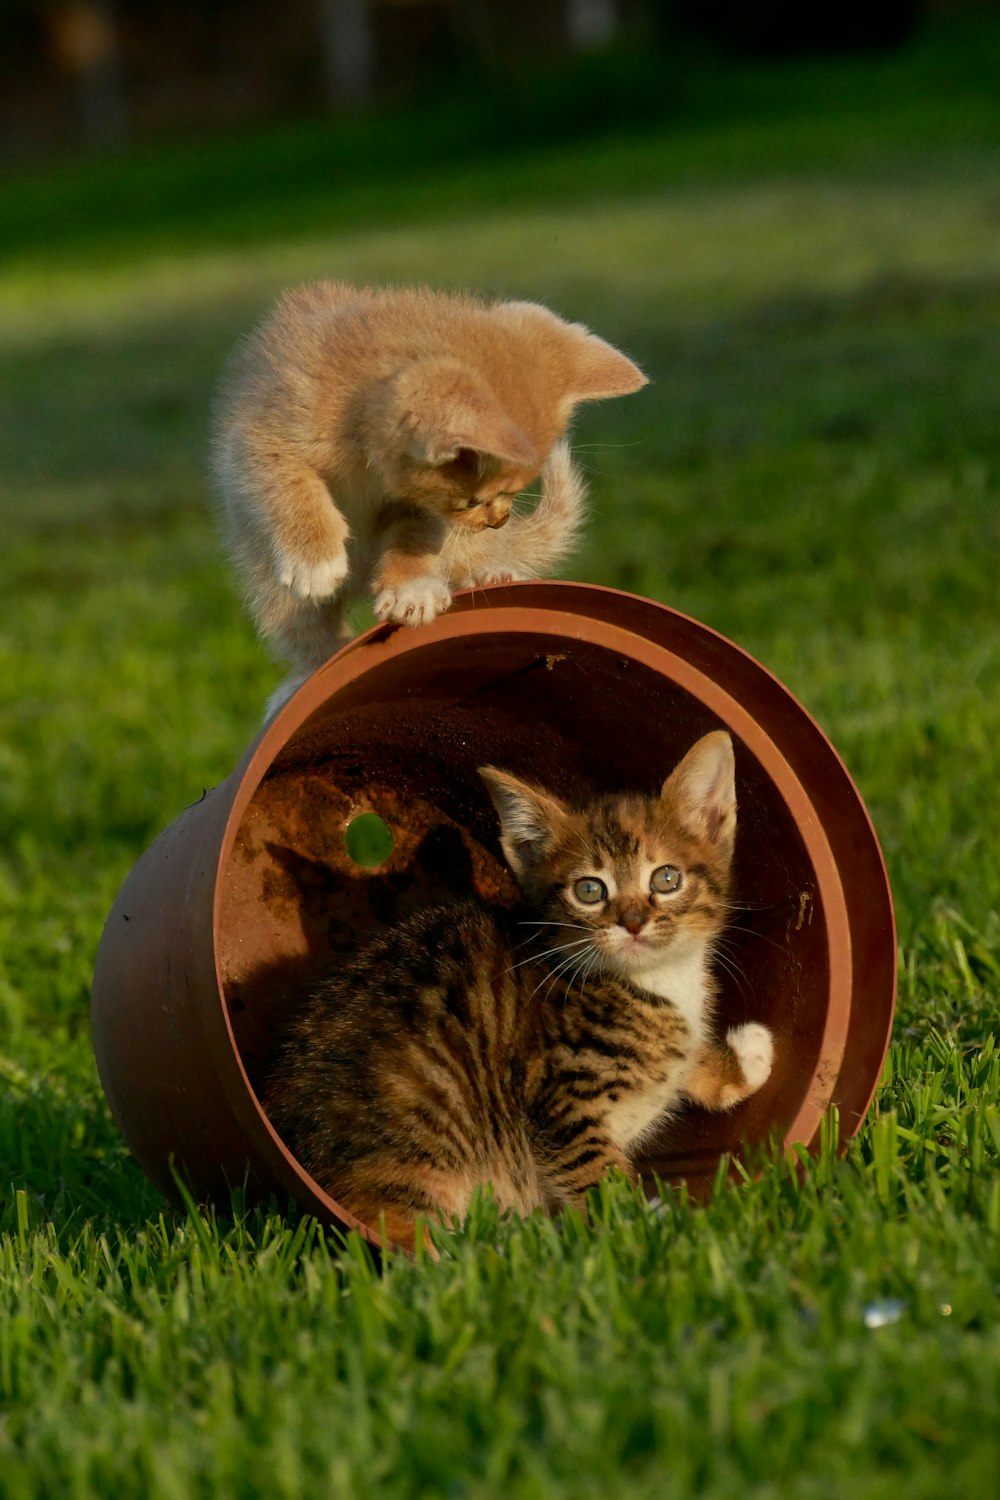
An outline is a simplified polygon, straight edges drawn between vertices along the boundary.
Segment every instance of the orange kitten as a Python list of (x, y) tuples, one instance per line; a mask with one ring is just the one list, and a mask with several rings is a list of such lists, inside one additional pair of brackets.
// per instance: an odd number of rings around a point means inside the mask
[[(647, 379), (629, 359), (598, 337), (533, 303), (484, 301), (426, 290), (370, 289), (322, 281), (285, 294), (268, 317), (238, 348), (229, 367), (216, 414), (213, 460), (233, 555), (258, 629), (294, 671), (270, 701), (272, 711), (347, 638), (346, 606), (371, 590), (379, 618), (418, 625), (448, 608), (453, 588), (540, 575), (565, 555), (581, 520), (583, 488), (561, 440), (577, 403), (638, 390)], [(532, 516), (510, 518), (512, 499), (542, 473), (542, 497)]]

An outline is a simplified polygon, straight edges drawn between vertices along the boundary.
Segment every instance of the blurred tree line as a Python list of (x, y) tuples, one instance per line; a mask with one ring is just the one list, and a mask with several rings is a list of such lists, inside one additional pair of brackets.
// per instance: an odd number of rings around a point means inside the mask
[(921, 0), (281, 0), (194, 0), (0, 0), (0, 145), (8, 161), (76, 149), (107, 150), (160, 133), (218, 128), (327, 110), (346, 111), (398, 100), (424, 89), (474, 85), (477, 76), (494, 83), (505, 74), (583, 54), (612, 50), (667, 56), (692, 43), (734, 54), (790, 55), (804, 51), (896, 46), (907, 38), (917, 22)]

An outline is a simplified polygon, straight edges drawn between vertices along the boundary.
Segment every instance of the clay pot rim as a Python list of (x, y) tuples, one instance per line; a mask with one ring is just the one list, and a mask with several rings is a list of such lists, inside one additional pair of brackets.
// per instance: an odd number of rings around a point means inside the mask
[[(376, 625), (350, 642), (306, 681), (251, 743), (233, 774), (239, 782), (221, 840), (215, 870), (212, 930), (217, 989), (230, 1056), (219, 1070), (235, 1113), (258, 1138), (263, 1126), (275, 1175), (287, 1184), (291, 1178), (333, 1219), (356, 1230), (377, 1249), (384, 1245), (375, 1228), (355, 1218), (307, 1173), (273, 1127), (246, 1072), (227, 1005), (220, 963), (223, 876), (249, 805), (281, 750), (336, 691), (355, 679), (358, 654), (372, 647), (385, 647), (384, 660), (452, 640), (508, 632), (568, 638), (622, 652), (663, 675), (710, 708), (758, 760), (790, 812), (812, 863), (829, 938), (830, 990), (839, 1000), (828, 1008), (821, 1046), (834, 1049), (841, 1067), (851, 1012), (851, 927), (835, 855), (805, 787), (765, 726), (707, 673), (670, 649), (614, 621), (615, 605), (628, 600), (679, 624), (684, 636), (713, 642), (763, 679), (794, 708), (803, 729), (814, 735), (847, 784), (881, 866), (894, 952), (896, 927), (884, 857), (866, 807), (840, 756), (812, 716), (783, 683), (744, 648), (686, 614), (638, 595), (598, 585), (528, 581), (456, 594), (452, 608), (425, 627)], [(807, 1093), (785, 1135), (786, 1144), (814, 1139), (822, 1115)], [(890, 1039), (895, 997), (894, 981), (880, 1062), (861, 1114), (862, 1119), (875, 1093)], [(572, 606), (585, 595), (597, 607), (594, 613), (577, 613)], [(541, 594), (565, 607), (552, 608), (530, 602)], [(243, 1090), (233, 1089), (232, 1061)]]

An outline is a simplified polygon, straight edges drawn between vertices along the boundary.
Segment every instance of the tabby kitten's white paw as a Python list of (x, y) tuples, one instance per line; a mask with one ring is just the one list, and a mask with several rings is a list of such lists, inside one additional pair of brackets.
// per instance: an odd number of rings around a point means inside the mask
[(730, 1029), (727, 1034), (727, 1042), (739, 1059), (747, 1084), (756, 1092), (769, 1078), (773, 1064), (773, 1039), (770, 1030), (760, 1023), (748, 1023)]
[(324, 599), (334, 595), (348, 573), (348, 560), (345, 552), (341, 551), (339, 555), (316, 562), (310, 562), (279, 553), (277, 565), (277, 575), (280, 583), (301, 599)]
[(383, 589), (374, 600), (374, 612), (380, 620), (409, 625), (416, 625), (428, 623), (450, 607), (452, 596), (447, 587), (440, 579), (430, 575), (425, 575), (393, 587)]

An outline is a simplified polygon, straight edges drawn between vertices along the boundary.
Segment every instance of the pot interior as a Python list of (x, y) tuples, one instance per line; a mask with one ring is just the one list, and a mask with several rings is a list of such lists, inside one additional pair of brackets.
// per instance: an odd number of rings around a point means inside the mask
[[(475, 891), (488, 900), (512, 901), (515, 890), (500, 853), (496, 818), (475, 768), (488, 763), (531, 779), (570, 799), (627, 788), (653, 792), (699, 735), (725, 725), (708, 704), (651, 667), (590, 641), (498, 630), (496, 634), (434, 642), (370, 665), (317, 709), (284, 745), (252, 795), (222, 869), (218, 959), (228, 1011), (241, 1060), (258, 1099), (289, 1018), (307, 998), (311, 982), (415, 907)], [(752, 751), (735, 737), (739, 805), (733, 918), (717, 963), (720, 1029), (748, 1020), (765, 1021), (776, 1034), (776, 1063), (771, 1079), (761, 1092), (726, 1116), (688, 1107), (652, 1140), (641, 1163), (645, 1174), (702, 1185), (714, 1173), (720, 1153), (786, 1130), (814, 1081), (830, 999), (827, 935), (815, 870), (784, 798)], [(359, 815), (374, 812), (384, 820), (393, 839), (389, 857), (376, 868), (355, 861), (345, 831)]]

